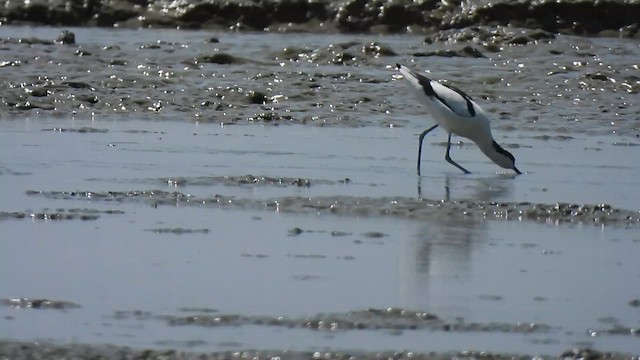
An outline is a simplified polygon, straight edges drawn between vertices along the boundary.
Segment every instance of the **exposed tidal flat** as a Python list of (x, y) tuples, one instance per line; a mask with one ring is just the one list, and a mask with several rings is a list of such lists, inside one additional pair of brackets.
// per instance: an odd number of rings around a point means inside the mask
[[(0, 35), (0, 307), (0, 357), (13, 358), (431, 358), (638, 358), (640, 320), (637, 258), (640, 250), (638, 172), (640, 165), (639, 42), (632, 38), (575, 36), (556, 29), (485, 25), (424, 31), (424, 35), (199, 31), (70, 28), (73, 39), (60, 28), (1, 26)], [(393, 65), (398, 62), (464, 89), (492, 115), (495, 139), (516, 156), (522, 177), (502, 172), (465, 139), (458, 138), (451, 156), (473, 173), (466, 176), (443, 160), (447, 135), (437, 130), (426, 139), (422, 178), (415, 174), (417, 135), (432, 122), (397, 78)]]

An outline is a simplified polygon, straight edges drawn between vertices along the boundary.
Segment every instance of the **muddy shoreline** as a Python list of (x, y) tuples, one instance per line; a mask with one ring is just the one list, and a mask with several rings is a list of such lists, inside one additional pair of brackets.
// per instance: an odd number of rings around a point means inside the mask
[(222, 29), (259, 31), (336, 32), (352, 32), (397, 33), (412, 32), (421, 33), (483, 25), (515, 26), (574, 35), (588, 35), (638, 37), (638, 20), (640, 12), (640, 3), (633, 0), (617, 1), (613, 0), (599, 1), (482, 1), (469, 3), (429, 1), (414, 2), (401, 0), (387, 1), (374, 0), (314, 1), (303, 0), (219, 1), (180, 2), (168, 1), (127, 0), (123, 1), (89, 1), (67, 4), (63, 1), (33, 2), (6, 2), (0, 5), (0, 18), (3, 24), (19, 25), (26, 24), (61, 26), (142, 27), (154, 27), (200, 29)]
[(480, 351), (464, 350), (459, 352), (443, 353), (421, 353), (408, 350), (383, 352), (349, 351), (340, 352), (326, 351), (249, 350), (202, 353), (171, 350), (144, 350), (108, 345), (93, 345), (77, 344), (63, 345), (49, 344), (45, 342), (16, 342), (0, 340), (0, 356), (15, 360), (40, 358), (53, 359), (105, 359), (114, 360), (137, 359), (182, 359), (186, 360), (195, 359), (203, 360), (262, 359), (273, 359), (306, 360), (355, 359), (372, 360), (391, 359), (395, 360), (406, 359), (433, 360), (464, 359), (529, 360), (533, 358), (540, 359), (551, 359), (576, 360), (580, 359), (597, 360), (628, 360), (637, 359), (636, 355), (611, 352), (601, 352), (589, 349), (569, 349), (561, 354), (542, 356), (538, 354), (505, 354)]
[[(0, 65), (4, 75), (0, 81), (1, 119), (11, 119), (34, 115), (61, 118), (135, 118), (147, 120), (176, 120), (201, 123), (282, 125), (295, 124), (318, 126), (360, 127), (369, 126), (398, 127), (411, 125), (407, 117), (423, 120), (423, 109), (404, 93), (404, 84), (396, 84), (393, 63), (412, 63), (433, 64), (438, 78), (449, 78), (451, 83), (465, 89), (500, 121), (493, 126), (502, 131), (533, 130), (538, 139), (571, 141), (581, 134), (626, 136), (617, 146), (637, 146), (639, 104), (634, 100), (640, 89), (633, 40), (605, 40), (560, 36), (548, 32), (520, 28), (484, 27), (443, 31), (424, 39), (416, 36), (308, 35), (218, 33), (165, 30), (146, 31), (138, 30), (82, 28), (56, 33), (44, 28), (3, 27), (9, 36), (0, 38), (5, 59)], [(42, 131), (100, 134), (104, 129), (88, 126), (81, 128), (53, 127)], [(63, 38), (74, 33), (75, 44), (56, 43), (56, 35)], [(475, 70), (467, 74), (448, 64), (462, 64)], [(131, 38), (131, 43), (121, 43), (119, 38)], [(509, 149), (526, 145), (509, 143)], [(393, 89), (389, 97), (383, 89)]]

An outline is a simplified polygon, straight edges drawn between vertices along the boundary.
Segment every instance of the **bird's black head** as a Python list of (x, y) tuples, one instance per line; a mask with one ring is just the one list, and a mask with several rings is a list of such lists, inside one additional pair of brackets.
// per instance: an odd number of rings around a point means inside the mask
[(493, 140), (493, 146), (496, 152), (500, 155), (500, 159), (494, 159), (495, 162), (502, 167), (505, 168), (514, 170), (518, 174), (523, 174), (519, 170), (515, 165), (515, 159), (513, 155), (498, 144)]

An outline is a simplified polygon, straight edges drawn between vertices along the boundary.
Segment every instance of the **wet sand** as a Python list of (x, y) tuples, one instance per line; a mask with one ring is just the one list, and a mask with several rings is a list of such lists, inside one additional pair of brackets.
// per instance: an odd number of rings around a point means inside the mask
[[(224, 358), (277, 356), (293, 358), (392, 357), (459, 358), (498, 357), (628, 358), (637, 354), (640, 294), (636, 290), (640, 197), (635, 176), (640, 162), (637, 41), (559, 36), (490, 52), (474, 39), (453, 43), (423, 44), (419, 36), (242, 34), (194, 32), (75, 29), (77, 46), (5, 40), (2, 84), (3, 108), (0, 123), (0, 227), (4, 236), (0, 242), (0, 355), (9, 356), (199, 357)], [(415, 174), (417, 135), (429, 123), (420, 106), (394, 78), (393, 64), (410, 60), (416, 69), (428, 69), (466, 90), (494, 115), (495, 137), (516, 156), (523, 177), (502, 172), (465, 139), (455, 145), (451, 156), (474, 173), (464, 176), (443, 160), (445, 135), (441, 131), (427, 138), (422, 178)], [(2, 27), (4, 37), (43, 39), (59, 30)], [(481, 49), (485, 58), (459, 56), (467, 45)], [(454, 58), (424, 54), (459, 48)], [(573, 348), (592, 348), (592, 352), (566, 352)], [(512, 37), (520, 30), (502, 29)]]

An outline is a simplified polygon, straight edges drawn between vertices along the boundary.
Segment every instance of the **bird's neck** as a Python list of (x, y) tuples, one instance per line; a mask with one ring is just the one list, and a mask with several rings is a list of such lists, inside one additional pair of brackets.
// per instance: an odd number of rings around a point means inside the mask
[(480, 150), (489, 158), (495, 163), (499, 163), (502, 159), (503, 155), (497, 152), (494, 146), (494, 141), (492, 137), (484, 138), (479, 141), (475, 141)]
[(490, 152), (494, 151), (494, 149), (493, 144), (494, 140), (490, 132), (487, 134), (482, 134), (478, 133), (474, 134), (476, 138), (469, 137), (481, 150), (483, 153), (487, 154)]

